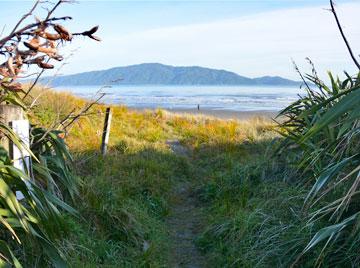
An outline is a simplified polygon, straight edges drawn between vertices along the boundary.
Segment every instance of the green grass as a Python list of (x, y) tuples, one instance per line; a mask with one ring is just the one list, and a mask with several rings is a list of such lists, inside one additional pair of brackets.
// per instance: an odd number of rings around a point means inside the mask
[[(312, 186), (308, 177), (311, 171), (299, 169), (295, 164), (302, 155), (298, 146), (294, 149), (281, 146), (283, 140), (274, 130), (274, 123), (260, 118), (241, 122), (194, 116), (176, 116), (161, 110), (138, 113), (124, 107), (112, 106), (113, 117), (108, 155), (104, 157), (99, 154), (100, 142), (105, 106), (96, 104), (87, 116), (75, 123), (66, 140), (75, 157), (75, 169), (82, 182), (79, 196), (73, 205), (80, 213), (80, 217), (66, 216), (63, 239), (59, 241), (72, 267), (169, 267), (170, 249), (173, 243), (169, 238), (169, 227), (166, 223), (166, 218), (171, 212), (173, 199), (172, 190), (179, 182), (188, 181), (194, 186), (202, 208), (204, 220), (200, 236), (196, 238), (196, 245), (206, 257), (211, 267), (288, 267), (292, 265), (299, 267), (312, 267), (316, 264), (326, 267), (334, 263), (340, 263), (350, 268), (356, 261), (356, 248), (323, 249), (324, 241), (304, 254), (304, 250), (320, 229), (329, 225), (327, 217), (310, 222), (310, 214), (332, 201), (336, 194), (329, 196), (310, 207), (305, 201)], [(63, 116), (73, 107), (81, 107), (85, 102), (70, 95), (48, 92), (39, 101), (39, 105), (33, 114), (33, 120), (42, 125), (49, 125), (54, 118)], [(175, 155), (166, 144), (167, 139), (177, 139), (193, 153), (188, 158)], [(66, 105), (52, 105), (60, 97)], [(351, 230), (346, 230), (344, 236), (351, 236)], [(47, 107), (44, 115), (42, 106)], [(287, 149), (278, 151), (279, 146)], [(343, 235), (337, 240), (342, 241)]]
[[(260, 119), (241, 123), (197, 117), (186, 117), (174, 116), (162, 111), (138, 113), (130, 111), (123, 107), (113, 107), (113, 116), (109, 152), (105, 158), (98, 153), (100, 143), (104, 106), (98, 105), (93, 108), (93, 113), (77, 122), (71, 131), (67, 141), (75, 157), (75, 168), (82, 181), (79, 199), (73, 204), (80, 213), (80, 218), (66, 217), (67, 228), (65, 239), (60, 242), (72, 267), (168, 267), (171, 242), (165, 220), (171, 209), (173, 186), (182, 181), (191, 181), (195, 185), (206, 185), (206, 171), (220, 165), (226, 168), (248, 154), (248, 148), (241, 146), (242, 141), (248, 144), (255, 140), (273, 136), (268, 134), (268, 130), (272, 128), (272, 123)], [(84, 102), (65, 94), (60, 96), (66, 98), (67, 105), (51, 110), (50, 114), (44, 118), (42, 106), (53, 107), (51, 103), (57, 101), (56, 93), (47, 92), (51, 95), (39, 99), (39, 105), (34, 112), (34, 117), (40, 124), (49, 125), (48, 118), (54, 118), (56, 113), (64, 116), (70, 109), (71, 105), (80, 107)], [(183, 157), (177, 156), (166, 146), (166, 140), (177, 138), (195, 152), (195, 164)], [(224, 150), (232, 154), (226, 160), (213, 155)]]
[[(75, 155), (77, 164), (76, 169), (83, 182), (79, 199), (74, 206), (80, 211), (81, 219), (67, 217), (69, 235), (63, 242), (63, 247), (73, 267), (81, 265), (88, 267), (104, 266), (109, 267), (127, 266), (132, 267), (168, 267), (170, 242), (165, 221), (171, 207), (171, 190), (179, 181), (188, 180), (198, 189), (198, 196), (204, 203), (204, 216), (209, 217), (208, 226), (204, 225), (203, 235), (198, 238), (198, 245), (217, 266), (228, 265), (241, 257), (238, 251), (238, 227), (246, 230), (241, 221), (245, 224), (248, 216), (254, 221), (262, 220), (258, 211), (258, 206), (272, 191), (262, 184), (265, 174), (262, 166), (266, 161), (266, 151), (276, 135), (272, 130), (274, 125), (267, 120), (257, 119), (242, 122), (228, 121), (199, 117), (174, 116), (162, 111), (139, 113), (130, 111), (123, 107), (113, 107), (113, 117), (109, 153), (105, 158), (98, 154), (100, 143), (104, 106), (95, 106), (94, 111), (101, 111), (80, 120), (71, 131), (67, 141)], [(190, 161), (173, 154), (166, 145), (166, 139), (178, 139), (194, 153)], [(223, 236), (228, 228), (236, 241), (226, 240), (226, 255), (223, 246), (225, 242)], [(51, 96), (40, 100), (40, 104), (44, 101), (47, 106), (52, 107), (51, 102), (57, 99), (50, 91)], [(82, 106), (81, 101), (65, 95), (68, 103), (72, 101), (74, 106)], [(254, 187), (264, 188), (263, 196), (256, 196)], [(68, 105), (64, 111), (57, 109), (56, 113), (65, 114), (69, 110)], [(220, 235), (218, 228), (223, 229), (224, 234)], [(286, 183), (281, 183), (282, 187), (286, 189)], [(43, 114), (40, 108), (36, 113)], [(44, 117), (39, 117), (46, 124)], [(252, 205), (253, 211), (247, 208)], [(245, 245), (240, 243), (245, 250)]]
[(111, 153), (105, 158), (97, 156), (78, 168), (86, 171), (80, 173), (84, 183), (81, 193), (81, 204), (78, 208), (83, 218), (73, 223), (76, 230), (68, 243), (73, 246), (73, 250), (67, 251), (75, 268), (81, 264), (88, 266), (107, 265), (116, 267), (130, 265), (134, 267), (147, 266), (158, 267), (166, 263), (168, 243), (165, 224), (163, 220), (168, 213), (169, 207), (168, 203), (171, 186), (174, 180), (178, 179), (178, 166), (188, 168), (182, 160), (172, 156), (167, 151), (158, 151), (149, 149), (132, 154)]

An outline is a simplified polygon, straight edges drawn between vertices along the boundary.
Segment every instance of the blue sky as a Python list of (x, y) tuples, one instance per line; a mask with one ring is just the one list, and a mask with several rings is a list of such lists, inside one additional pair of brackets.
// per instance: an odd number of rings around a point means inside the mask
[[(274, 10), (303, 7), (327, 5), (329, 0), (225, 0), (221, 1), (211, 0), (199, 0), (195, 1), (183, 0), (166, 0), (150, 1), (128, 0), (106, 1), (85, 1), (81, 0), (76, 3), (69, 5), (64, 5), (58, 10), (57, 14), (62, 15), (71, 15), (79, 26), (93, 23), (102, 25), (104, 33), (108, 33), (114, 31), (113, 26), (117, 26), (118, 33), (126, 33), (134, 31), (140, 31), (154, 28), (203, 23), (226, 19), (236, 18)], [(18, 0), (5, 1), (1, 1), (8, 11), (4, 18), (0, 18), (0, 25), (4, 25), (4, 21), (16, 22), (17, 17), (12, 14), (21, 14), (29, 10), (34, 1), (16, 1)], [(359, 2), (355, 0), (337, 0), (338, 4), (344, 3)]]
[[(339, 37), (331, 14), (323, 9), (328, 6), (328, 0), (288, 0), (208, 1), (204, 0), (192, 1), (133, 1), (80, 1), (76, 4), (65, 5), (57, 11), (56, 16), (71, 15), (75, 20), (67, 25), (75, 32), (93, 25), (100, 25), (99, 35), (104, 41), (99, 44), (81, 38), (71, 43), (71, 49), (79, 48), (69, 63), (62, 69), (62, 73), (72, 73), (147, 62), (157, 62), (175, 65), (196, 65), (229, 70), (252, 77), (266, 75), (279, 75), (291, 78), (297, 78), (291, 63), (292, 58), (305, 68), (304, 59), (307, 55), (314, 60), (321, 72), (331, 69), (338, 73), (347, 68), (350, 72), (354, 70)], [(360, 30), (354, 25), (359, 25), (358, 16), (360, 9), (360, 1), (337, 0), (339, 14), (354, 46), (360, 49)], [(6, 15), (0, 18), (0, 27), (6, 26), (5, 31), (10, 29), (19, 17), (31, 7), (33, 1), (0, 1), (7, 11)], [(63, 50), (65, 54), (69, 53), (70, 47)]]

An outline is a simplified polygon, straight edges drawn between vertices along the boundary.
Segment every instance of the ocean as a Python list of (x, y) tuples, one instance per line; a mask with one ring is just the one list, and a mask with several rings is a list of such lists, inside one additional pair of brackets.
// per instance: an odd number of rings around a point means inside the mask
[[(155, 108), (178, 109), (196, 109), (198, 105), (203, 109), (216, 110), (245, 111), (278, 111), (284, 108), (291, 103), (298, 99), (298, 94), (302, 94), (304, 91), (298, 87), (247, 86), (114, 86), (110, 88), (104, 88), (99, 92), (107, 93), (101, 102), (109, 104), (123, 104), (129, 107), (136, 108)], [(97, 86), (69, 86), (65, 88), (56, 88), (56, 90), (67, 91), (84, 98), (93, 99), (101, 87)]]

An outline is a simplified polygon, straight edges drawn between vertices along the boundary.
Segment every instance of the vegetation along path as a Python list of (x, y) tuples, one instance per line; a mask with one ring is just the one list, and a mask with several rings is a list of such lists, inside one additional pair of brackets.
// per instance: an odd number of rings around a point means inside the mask
[[(198, 250), (194, 242), (201, 231), (201, 213), (198, 200), (197, 200), (193, 185), (189, 182), (181, 182), (181, 181), (174, 185), (173, 193), (174, 203), (167, 221), (170, 232), (170, 237), (172, 242), (171, 259), (170, 261), (171, 267), (190, 267), (194, 268), (201, 267), (205, 267), (205, 260)], [(183, 157), (191, 157), (191, 152), (177, 140), (169, 140), (167, 143), (171, 150), (176, 154)]]
[[(64, 216), (62, 227), (63, 232), (60, 247), (72, 267), (265, 267), (290, 267), (295, 263), (300, 267), (359, 267), (360, 238), (351, 235), (354, 229), (349, 228), (344, 237), (350, 240), (339, 239), (333, 244), (342, 250), (322, 250), (328, 238), (311, 240), (326, 232), (319, 231), (329, 225), (328, 219), (324, 218), (316, 222), (317, 226), (308, 224), (308, 216), (327, 205), (326, 200), (304, 211), (304, 203), (312, 187), (310, 180), (302, 185), (299, 180), (299, 170), (291, 163), (303, 156), (298, 154), (299, 147), (289, 142), (290, 149), (283, 146), (283, 140), (275, 130), (273, 122), (264, 118), (255, 118), (239, 121), (171, 114), (161, 110), (139, 112), (120, 107), (113, 107), (113, 117), (108, 154), (104, 157), (98, 153), (100, 137), (98, 130), (102, 129), (105, 106), (95, 105), (88, 117), (79, 119), (66, 140), (75, 157), (76, 174), (84, 182), (80, 187), (80, 202), (71, 203), (82, 217)], [(83, 107), (87, 102), (67, 94), (47, 91), (40, 98), (40, 105), (35, 107), (34, 117), (39, 124), (49, 126), (57, 116), (56, 110), (52, 111), (49, 107), (59, 107), (64, 115), (71, 113), (74, 107)], [(358, 137), (354, 135), (354, 142), (350, 143), (348, 153), (358, 155), (359, 148)], [(26, 258), (24, 267), (36, 267), (37, 259)], [(312, 160), (313, 140), (308, 140), (308, 160)], [(25, 256), (36, 256), (29, 244)], [(327, 196), (331, 202), (339, 196), (341, 192)], [(330, 135), (328, 140), (331, 151), (336, 151)], [(344, 224), (357, 224), (352, 215)], [(349, 170), (357, 167), (359, 162), (349, 162)], [(351, 209), (357, 212), (358, 202), (354, 202)], [(301, 137), (303, 128), (294, 137)], [(313, 136), (318, 141), (324, 141), (319, 136)], [(326, 158), (321, 166), (327, 166)], [(322, 261), (322, 265), (316, 265), (316, 261)], [(288, 122), (291, 130), (294, 123)], [(290, 110), (294, 115), (300, 112)], [(306, 99), (303, 106), (309, 105)], [(348, 192), (345, 184), (343, 191)], [(306, 122), (313, 122), (310, 117)], [(290, 113), (289, 118), (296, 117)]]

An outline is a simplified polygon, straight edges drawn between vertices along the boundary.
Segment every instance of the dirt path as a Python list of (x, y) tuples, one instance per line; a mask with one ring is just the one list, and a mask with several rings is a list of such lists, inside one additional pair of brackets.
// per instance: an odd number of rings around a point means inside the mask
[[(205, 263), (205, 259), (198, 250), (194, 242), (195, 239), (198, 235), (201, 229), (201, 211), (198, 204), (194, 190), (190, 182), (179, 182), (174, 188), (174, 203), (169, 217), (167, 221), (170, 231), (170, 235), (173, 247), (170, 263), (170, 267), (177, 267), (198, 268), (207, 267)], [(185, 147), (181, 145), (179, 141), (175, 140), (169, 141), (167, 143), (174, 153), (188, 158), (191, 154)]]

